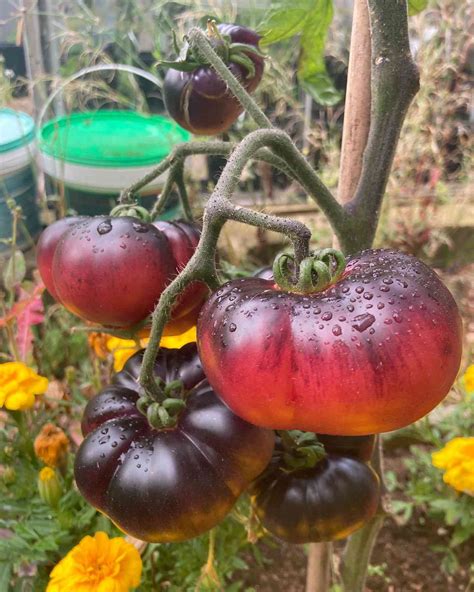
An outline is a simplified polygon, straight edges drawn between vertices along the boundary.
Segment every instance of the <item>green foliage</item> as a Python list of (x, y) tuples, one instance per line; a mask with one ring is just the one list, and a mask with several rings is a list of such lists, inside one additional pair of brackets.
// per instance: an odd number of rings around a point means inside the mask
[(327, 73), (324, 61), (324, 51), (327, 33), (333, 16), (333, 9), (332, 0), (281, 0), (272, 3), (270, 9), (259, 29), (263, 36), (261, 43), (262, 47), (291, 38), (296, 35), (300, 35), (300, 54), (298, 66), (298, 79), (306, 91), (321, 105), (333, 105), (340, 101), (341, 95), (334, 87)]
[(4, 285), (7, 290), (13, 290), (15, 286), (19, 285), (23, 280), (26, 274), (26, 262), (23, 253), (19, 250), (15, 249), (8, 260), (2, 275)]
[(408, 12), (409, 16), (412, 16), (417, 14), (425, 10), (428, 4), (428, 0), (408, 0)]
[(386, 474), (388, 489), (393, 492), (392, 510), (403, 525), (412, 519), (416, 510), (421, 510), (429, 519), (439, 523), (446, 532), (447, 539), (440, 538), (440, 544), (433, 546), (433, 550), (443, 555), (442, 568), (448, 573), (454, 573), (459, 565), (458, 554), (460, 546), (474, 538), (474, 498), (466, 493), (459, 493), (443, 482), (443, 472), (432, 464), (431, 454), (442, 447), (455, 437), (472, 435), (474, 428), (474, 413), (472, 397), (465, 396), (458, 404), (443, 408), (444, 414), (435, 422), (431, 416), (400, 432), (412, 440), (418, 440), (420, 444), (413, 444), (410, 449), (411, 456), (403, 460), (408, 473), (407, 483), (398, 483), (396, 476), (392, 471)]

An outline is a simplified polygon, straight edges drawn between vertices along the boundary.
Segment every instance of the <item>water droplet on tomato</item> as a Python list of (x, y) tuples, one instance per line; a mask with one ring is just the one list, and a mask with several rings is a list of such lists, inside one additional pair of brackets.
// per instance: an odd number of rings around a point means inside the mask
[(332, 331), (333, 335), (338, 336), (340, 336), (342, 332), (342, 330), (340, 326), (339, 325), (335, 325), (332, 329)]
[(229, 331), (231, 332), (235, 332), (237, 328), (236, 324), (235, 323), (231, 323), (229, 326)]
[(108, 219), (99, 224), (97, 227), (97, 232), (101, 235), (102, 235), (106, 234), (112, 230), (112, 225), (111, 221)]
[(149, 227), (143, 223), (141, 222), (133, 222), (132, 225), (133, 229), (137, 232), (141, 233), (145, 233), (149, 231)]
[(375, 321), (375, 317), (369, 313), (362, 313), (364, 314), (357, 315), (354, 319), (352, 324), (353, 328), (360, 332), (362, 332), (369, 328)]
[(333, 315), (332, 314), (332, 313), (328, 311), (329, 312), (325, 312), (321, 317), (322, 320), (327, 321), (331, 320)]

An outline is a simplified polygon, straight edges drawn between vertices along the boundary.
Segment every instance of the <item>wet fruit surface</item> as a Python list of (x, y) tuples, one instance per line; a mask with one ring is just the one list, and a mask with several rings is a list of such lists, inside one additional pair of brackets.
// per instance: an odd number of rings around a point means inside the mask
[[(189, 72), (184, 72), (172, 69), (168, 70), (164, 80), (163, 89), (165, 104), (169, 113), (181, 126), (195, 134), (213, 135), (224, 131), (229, 128), (243, 110), (242, 106), (232, 94), (216, 72), (209, 66), (201, 66)], [(248, 56), (252, 62), (255, 72), (251, 75), (244, 66), (231, 60), (227, 66), (233, 74), (249, 92), (253, 92), (258, 85), (262, 77), (264, 66), (263, 58), (249, 51)], [(221, 24), (217, 27), (221, 34), (229, 36), (232, 43), (243, 43), (257, 48), (260, 36), (252, 30), (235, 25)]]
[(376, 513), (380, 494), (378, 477), (368, 465), (355, 459), (332, 455), (328, 455), (313, 468), (289, 472), (277, 464), (271, 466), (252, 488), (252, 501), (255, 512), (263, 526), (277, 537), (291, 543), (300, 543), (330, 541), (345, 538), (360, 527)]
[(44, 284), (49, 293), (58, 301), (59, 299), (54, 283), (52, 273), (52, 262), (56, 248), (62, 236), (75, 225), (85, 220), (85, 217), (80, 216), (63, 218), (48, 226), (42, 233), (37, 245), (37, 266)]
[(189, 344), (178, 350), (159, 349), (153, 373), (168, 383), (179, 379), (187, 392), (186, 407), (181, 413), (176, 427), (158, 430), (151, 427), (135, 405), (139, 395), (137, 379), (140, 369), (143, 351), (137, 353), (127, 363), (123, 371), (115, 376), (114, 382), (88, 403), (84, 415), (82, 427), (85, 438), (78, 451), (75, 462), (75, 478), (80, 491), (89, 502), (108, 516), (124, 531), (140, 539), (155, 542), (177, 542), (197, 536), (219, 523), (231, 509), (238, 497), (265, 468), (271, 458), (274, 445), (274, 432), (250, 425), (236, 416), (218, 399), (205, 379), (195, 344)]
[(203, 308), (198, 323), (198, 343), (205, 371), (212, 386), (236, 414), (257, 425), (279, 429), (297, 429), (335, 435), (363, 435), (393, 430), (409, 424), (426, 414), (444, 398), (456, 377), (461, 357), (461, 321), (454, 299), (435, 273), (415, 257), (389, 250), (367, 250), (351, 258), (341, 279), (323, 292), (307, 295), (283, 292), (271, 280), (248, 278), (228, 282), (210, 298)]

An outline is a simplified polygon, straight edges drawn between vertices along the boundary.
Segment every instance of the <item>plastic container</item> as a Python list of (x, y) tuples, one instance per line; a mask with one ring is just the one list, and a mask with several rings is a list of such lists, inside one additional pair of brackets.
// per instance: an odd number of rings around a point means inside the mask
[[(91, 215), (107, 213), (122, 190), (141, 178), (160, 163), (177, 143), (189, 140), (190, 134), (166, 117), (156, 115), (148, 116), (128, 111), (97, 111), (74, 114), (49, 121), (39, 132), (39, 146), (43, 171), (51, 178), (63, 185), (67, 206), (81, 214)], [(161, 175), (141, 191), (141, 196), (152, 196), (149, 201), (153, 202), (163, 185), (166, 175)]]
[(25, 113), (15, 111), (11, 109), (0, 109), (0, 240), (0, 252), (5, 252), (11, 247), (3, 241), (12, 237), (13, 219), (10, 209), (7, 205), (7, 200), (12, 198), (17, 206), (21, 206), (23, 219), (17, 228), (17, 247), (24, 248), (30, 246), (41, 230), (36, 199), (37, 193), (34, 165), (35, 151), (35, 128), (33, 119)]

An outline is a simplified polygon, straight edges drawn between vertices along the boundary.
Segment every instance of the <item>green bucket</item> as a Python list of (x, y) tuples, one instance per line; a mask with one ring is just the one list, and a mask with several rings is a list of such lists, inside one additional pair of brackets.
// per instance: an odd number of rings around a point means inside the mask
[[(67, 207), (82, 215), (107, 214), (122, 190), (143, 177), (165, 159), (176, 144), (188, 141), (192, 136), (167, 117), (156, 115), (146, 115), (129, 111), (94, 111), (74, 114), (53, 119), (46, 123), (39, 131), (38, 142), (43, 171), (64, 193)], [(140, 192), (141, 203), (148, 207), (154, 202), (166, 179), (166, 173), (153, 181)], [(179, 205), (171, 203), (164, 217), (172, 218), (179, 214)]]
[(13, 216), (7, 203), (10, 198), (22, 209), (22, 219), (17, 228), (17, 238), (16, 243), (19, 248), (26, 248), (33, 244), (33, 240), (39, 233), (41, 229), (38, 212), (36, 179), (34, 167), (35, 149), (35, 128), (33, 119), (25, 113), (15, 111), (11, 109), (0, 109), (0, 252), (5, 252), (11, 248), (6, 241), (12, 237), (13, 227)]

